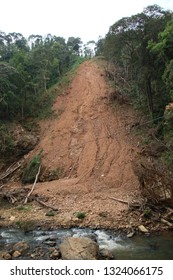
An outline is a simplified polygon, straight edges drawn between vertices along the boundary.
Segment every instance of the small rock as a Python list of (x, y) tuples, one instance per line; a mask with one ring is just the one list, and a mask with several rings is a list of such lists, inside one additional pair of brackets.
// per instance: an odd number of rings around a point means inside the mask
[(141, 226), (138, 226), (138, 228), (141, 232), (146, 233), (148, 233), (148, 231), (143, 225), (139, 225)]
[(101, 249), (99, 253), (100, 253), (100, 254), (103, 259), (111, 260), (115, 259), (114, 258), (111, 252), (107, 249), (103, 248), (104, 249)]
[(16, 251), (20, 251), (18, 252), (22, 253), (28, 249), (29, 249), (29, 245), (25, 242), (19, 242), (14, 245), (13, 246), (13, 250)]
[(49, 249), (48, 247), (48, 252), (51, 253), (55, 250), (55, 247), (50, 247)]
[(133, 231), (127, 234), (127, 238), (131, 238), (135, 235), (135, 231)]
[(18, 251), (14, 251), (13, 255), (11, 255), (15, 258), (19, 258), (17, 257), (21, 256), (21, 252)]
[(50, 258), (53, 259), (59, 259), (61, 257), (61, 253), (57, 250), (55, 250), (50, 254)]
[(11, 216), (9, 219), (10, 221), (14, 221), (15, 220), (15, 216)]
[(12, 258), (11, 254), (10, 254), (7, 252), (0, 252), (0, 259), (5, 260), (11, 260)]

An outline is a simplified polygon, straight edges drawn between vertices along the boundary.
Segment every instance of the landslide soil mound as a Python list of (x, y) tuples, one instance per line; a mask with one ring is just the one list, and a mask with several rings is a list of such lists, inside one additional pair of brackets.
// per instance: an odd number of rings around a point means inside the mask
[[(35, 195), (46, 198), (48, 204), (59, 209), (58, 213), (52, 217), (45, 217), (46, 210), (37, 204), (33, 210), (27, 213), (27, 217), (40, 220), (47, 219), (51, 219), (55, 225), (67, 226), (76, 224), (77, 225), (99, 227), (114, 227), (121, 223), (122, 215), (123, 211), (129, 208), (127, 204), (116, 201), (111, 198), (115, 198), (129, 202), (139, 193), (139, 181), (133, 171), (132, 162), (137, 150), (135, 139), (130, 134), (130, 126), (135, 120), (135, 116), (129, 105), (119, 105), (118, 103), (113, 106), (108, 104), (109, 96), (111, 90), (106, 80), (103, 68), (92, 61), (87, 61), (81, 64), (73, 81), (70, 86), (63, 95), (58, 96), (53, 108), (54, 113), (58, 116), (52, 119), (41, 121), (40, 125), (41, 131), (39, 145), (28, 155), (31, 158), (43, 149), (42, 165), (44, 169), (41, 176), (42, 182), (37, 182), (34, 192)], [(86, 216), (83, 220), (77, 219), (74, 214), (77, 212), (85, 212)], [(48, 181), (49, 177), (58, 174), (59, 180)], [(20, 213), (20, 219), (26, 218), (26, 213)]]

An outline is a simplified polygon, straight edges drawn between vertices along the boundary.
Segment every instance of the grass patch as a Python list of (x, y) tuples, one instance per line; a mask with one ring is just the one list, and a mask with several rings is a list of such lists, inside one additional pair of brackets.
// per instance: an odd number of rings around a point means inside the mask
[(144, 217), (148, 219), (152, 216), (152, 212), (151, 209), (147, 208), (145, 210), (144, 208), (143, 215)]
[(162, 162), (168, 166), (171, 171), (173, 171), (173, 151), (165, 151), (164, 153), (163, 151), (161, 158)]
[(52, 217), (50, 216), (55, 216), (56, 213), (54, 211), (50, 211), (46, 213), (45, 216)]
[(83, 219), (86, 217), (86, 213), (84, 212), (79, 212), (81, 211), (77, 212), (76, 211), (75, 215), (77, 218), (82, 220)]
[(12, 124), (9, 122), (3, 122), (5, 123), (0, 122), (0, 152), (2, 157), (4, 155), (5, 157), (11, 154), (14, 150), (14, 141), (12, 133)]
[(29, 162), (24, 171), (22, 175), (22, 183), (25, 184), (29, 183), (33, 183), (35, 179), (37, 173), (40, 165), (41, 163), (42, 151), (40, 151), (38, 155), (34, 156), (32, 160)]
[(35, 227), (35, 221), (31, 221), (33, 220), (29, 221), (16, 221), (16, 227), (21, 229), (27, 232), (28, 231), (30, 231), (34, 229)]
[(16, 208), (18, 211), (31, 211), (32, 206), (31, 205), (23, 206), (25, 205), (21, 205)]

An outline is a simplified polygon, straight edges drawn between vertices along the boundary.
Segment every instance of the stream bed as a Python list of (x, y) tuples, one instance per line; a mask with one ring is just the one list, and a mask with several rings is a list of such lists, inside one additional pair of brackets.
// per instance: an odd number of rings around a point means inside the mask
[[(154, 235), (152, 234), (148, 236), (142, 235), (136, 235), (132, 238), (128, 238), (123, 235), (112, 232), (114, 231), (98, 230), (83, 228), (60, 229), (54, 230), (41, 230), (41, 229), (25, 232), (20, 229), (10, 228), (0, 228), (0, 249), (1, 251), (9, 249), (14, 244), (18, 242), (23, 241), (28, 243), (30, 247), (30, 251), (36, 248), (41, 248), (46, 251), (51, 246), (57, 246), (67, 237), (73, 236), (74, 237), (88, 237), (96, 241), (99, 245), (99, 249), (106, 249), (112, 253), (114, 259), (123, 260), (144, 260), (173, 260), (173, 232), (165, 233)], [(29, 255), (27, 256), (23, 256), (22, 259), (29, 259)]]

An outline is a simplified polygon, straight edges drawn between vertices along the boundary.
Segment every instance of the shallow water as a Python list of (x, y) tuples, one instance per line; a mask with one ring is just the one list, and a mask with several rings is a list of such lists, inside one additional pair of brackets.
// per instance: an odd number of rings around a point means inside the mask
[(59, 229), (50, 231), (42, 230), (34, 230), (27, 233), (19, 229), (9, 228), (0, 228), (0, 250), (4, 249), (11, 244), (16, 243), (20, 241), (25, 241), (29, 243), (31, 248), (34, 248), (35, 246), (46, 247), (46, 240), (53, 240), (57, 245), (61, 243), (65, 238), (70, 236), (77, 237), (88, 237), (96, 241), (99, 245), (100, 249), (104, 248), (111, 251), (115, 259), (122, 260), (139, 260), (143, 259), (150, 260), (173, 260), (173, 233), (166, 233), (159, 235), (144, 236), (144, 235), (139, 236), (137, 235), (130, 239), (126, 237), (116, 234), (112, 231), (100, 230), (82, 229), (78, 228), (66, 229)]

